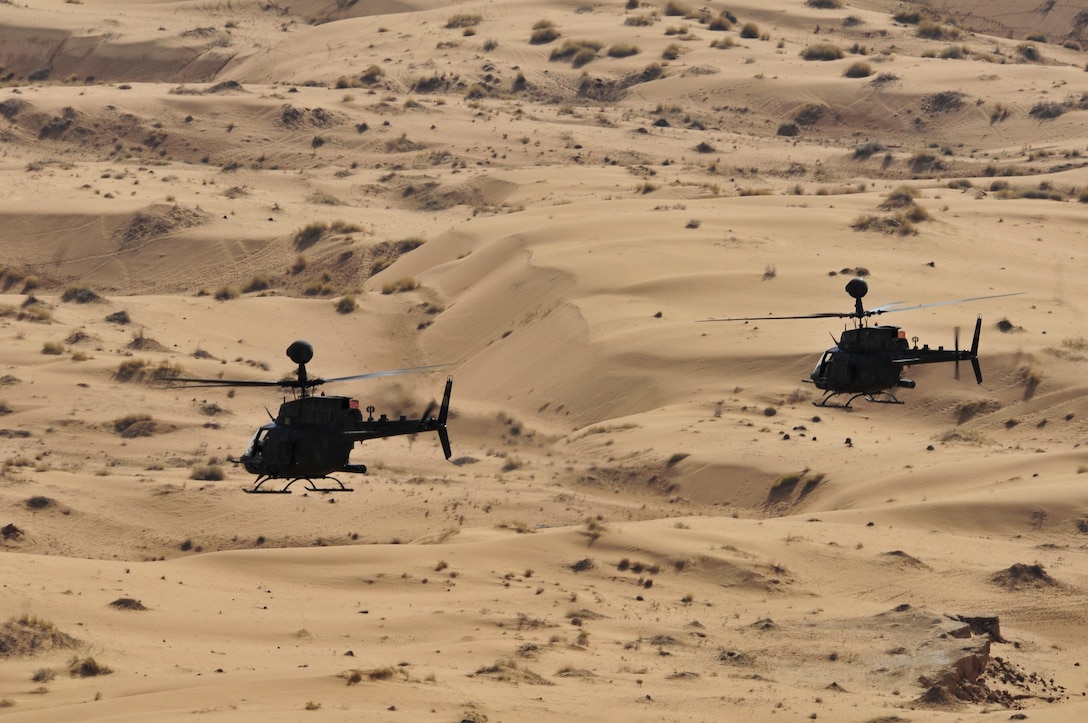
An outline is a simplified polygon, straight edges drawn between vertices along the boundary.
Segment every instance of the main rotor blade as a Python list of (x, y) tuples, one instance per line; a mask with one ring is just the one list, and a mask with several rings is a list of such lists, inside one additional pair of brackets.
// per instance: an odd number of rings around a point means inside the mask
[(899, 312), (962, 303), (999, 298), (1023, 294), (1025, 292), (1014, 292), (1008, 293), (937, 302), (916, 305), (898, 308), (887, 308), (905, 302), (897, 302), (873, 309), (866, 312), (870, 314), (894, 313)]
[(244, 387), (297, 386), (298, 380), (285, 379), (277, 381), (257, 380), (208, 379), (200, 378), (167, 377), (160, 380), (164, 383), (171, 383), (178, 382), (183, 383), (188, 387), (203, 387), (236, 386)]
[(844, 312), (825, 312), (802, 315), (780, 316), (748, 317), (726, 318), (713, 318), (696, 320), (696, 322), (746, 321), (761, 320), (782, 320), (805, 319), (832, 318), (844, 318), (856, 316), (853, 312), (848, 313)]
[(314, 379), (311, 383), (317, 384), (338, 382), (382, 377), (418, 373), (423, 373), (450, 366), (453, 364), (451, 363), (440, 364), (373, 372), (326, 379)]

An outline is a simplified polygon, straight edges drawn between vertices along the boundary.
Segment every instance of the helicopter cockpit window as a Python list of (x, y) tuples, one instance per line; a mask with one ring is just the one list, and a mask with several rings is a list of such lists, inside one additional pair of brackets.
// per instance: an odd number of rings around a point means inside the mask
[(245, 452), (244, 457), (250, 459), (262, 457), (264, 442), (269, 430), (268, 428), (262, 427), (255, 434)]
[(821, 378), (826, 376), (826, 371), (834, 357), (834, 352), (830, 350), (827, 350), (818, 362), (813, 371), (813, 378)]

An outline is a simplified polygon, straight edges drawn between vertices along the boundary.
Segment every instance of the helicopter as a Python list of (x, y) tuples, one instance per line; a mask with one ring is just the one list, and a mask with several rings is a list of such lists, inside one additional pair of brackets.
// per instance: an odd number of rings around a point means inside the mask
[[(981, 316), (977, 318), (970, 350), (959, 349), (959, 327), (955, 327), (954, 348), (950, 351), (941, 346), (932, 350), (928, 345), (918, 346), (918, 337), (912, 337), (913, 347), (908, 343), (904, 329), (891, 325), (868, 325), (869, 316), (1010, 296), (1021, 292), (969, 298), (902, 307), (903, 302), (895, 302), (871, 309), (864, 309), (862, 299), (868, 292), (868, 283), (858, 276), (847, 283), (845, 290), (855, 301), (854, 312), (827, 312), (790, 316), (778, 316), (705, 319), (697, 321), (743, 321), (828, 318), (851, 318), (854, 324), (853, 329), (845, 329), (834, 347), (828, 349), (821, 355), (808, 379), (801, 380), (813, 384), (824, 393), (822, 398), (814, 402), (815, 406), (848, 408), (857, 397), (876, 403), (903, 404), (890, 389), (897, 388), (915, 389), (915, 381), (902, 376), (905, 366), (946, 362), (955, 362), (957, 380), (960, 361), (970, 361), (977, 382), (980, 386), (983, 380), (978, 355), (982, 321)], [(834, 400), (847, 395), (846, 403), (838, 404)]]
[[(330, 379), (310, 378), (305, 365), (313, 359), (314, 348), (308, 341), (298, 340), (287, 347), (286, 354), (298, 367), (296, 377), (275, 381), (216, 379), (172, 377), (165, 382), (189, 388), (230, 386), (253, 387), (277, 386), (297, 390), (293, 399), (282, 402), (277, 416), (257, 430), (243, 455), (234, 461), (243, 465), (248, 472), (258, 475), (252, 486), (244, 492), (289, 494), (291, 485), (300, 480), (306, 480), (306, 490), (318, 492), (353, 492), (332, 474), (336, 472), (366, 474), (366, 465), (348, 461), (355, 443), (373, 439), (437, 431), (446, 460), (452, 453), (446, 425), (453, 380), (448, 377), (437, 417), (431, 416), (434, 406), (433, 401), (419, 419), (374, 417), (375, 407), (367, 406), (365, 420), (357, 400), (344, 396), (315, 395), (311, 391), (322, 384), (431, 371), (449, 365), (443, 364), (367, 373)], [(265, 483), (286, 482), (280, 488), (265, 488)], [(337, 486), (317, 486), (319, 480), (329, 480)]]

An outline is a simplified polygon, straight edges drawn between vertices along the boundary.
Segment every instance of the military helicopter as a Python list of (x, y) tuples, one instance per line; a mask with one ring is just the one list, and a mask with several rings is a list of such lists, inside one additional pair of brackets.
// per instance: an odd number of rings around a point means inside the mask
[[(970, 361), (978, 384), (983, 384), (978, 355), (982, 318), (977, 317), (971, 348), (966, 350), (959, 349), (959, 328), (956, 326), (954, 348), (948, 351), (942, 346), (932, 350), (928, 345), (918, 346), (918, 337), (913, 337), (913, 347), (908, 344), (904, 329), (890, 325), (868, 325), (869, 316), (1010, 296), (1020, 292), (962, 299), (902, 307), (903, 302), (895, 302), (872, 309), (864, 309), (862, 299), (868, 292), (868, 283), (859, 277), (848, 282), (844, 290), (855, 300), (854, 312), (828, 312), (791, 316), (778, 316), (706, 319), (698, 321), (744, 321), (827, 318), (849, 318), (854, 320), (854, 328), (844, 330), (835, 346), (826, 350), (817, 362), (809, 378), (801, 381), (813, 384), (825, 393), (815, 406), (849, 408), (852, 401), (860, 397), (870, 402), (902, 404), (890, 388), (915, 388), (915, 381), (902, 376), (904, 366), (945, 362), (955, 362), (957, 379), (959, 361)], [(844, 404), (836, 404), (834, 399), (848, 395)]]
[[(213, 379), (173, 377), (167, 380), (168, 384), (189, 387), (211, 387), (230, 386), (253, 387), (277, 386), (297, 390), (295, 398), (282, 403), (277, 416), (257, 430), (243, 455), (235, 461), (257, 476), (252, 488), (243, 490), (249, 493), (290, 493), (292, 484), (305, 479), (307, 490), (319, 492), (353, 492), (332, 474), (336, 472), (366, 474), (366, 465), (349, 462), (349, 454), (356, 443), (372, 439), (437, 431), (446, 460), (452, 456), (446, 425), (453, 379), (447, 379), (443, 398), (437, 417), (432, 417), (433, 402), (419, 419), (390, 419), (383, 413), (375, 420), (373, 406), (366, 407), (367, 419), (363, 418), (358, 401), (344, 396), (314, 395), (311, 391), (322, 384), (432, 371), (449, 365), (444, 364), (375, 372), (328, 379), (310, 378), (305, 365), (313, 359), (314, 349), (310, 343), (298, 339), (286, 349), (287, 356), (298, 365), (296, 378), (276, 381)], [(282, 487), (271, 489), (263, 486), (273, 480), (286, 481)], [(315, 483), (320, 480), (329, 480), (337, 486), (318, 487)]]

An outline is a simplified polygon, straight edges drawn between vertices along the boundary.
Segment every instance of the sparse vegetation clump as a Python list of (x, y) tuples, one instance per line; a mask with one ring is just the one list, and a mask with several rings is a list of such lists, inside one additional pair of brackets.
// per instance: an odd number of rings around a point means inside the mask
[(842, 7), (842, 0), (806, 0), (805, 4), (810, 7), (821, 9), (837, 9)]
[(742, 38), (749, 39), (757, 39), (761, 36), (761, 32), (759, 26), (751, 21), (743, 25), (740, 30), (739, 33)]
[(60, 298), (62, 302), (72, 302), (80, 304), (92, 303), (102, 301), (102, 297), (88, 287), (84, 286), (69, 286), (62, 294)]
[(1029, 116), (1038, 120), (1051, 120), (1060, 117), (1065, 111), (1065, 107), (1060, 103), (1049, 101), (1035, 103), (1029, 111)]
[(864, 61), (858, 61), (853, 63), (844, 71), (843, 76), (851, 78), (863, 78), (872, 75), (873, 71), (871, 64)]
[(904, 24), (909, 24), (916, 25), (920, 23), (922, 19), (922, 17), (919, 11), (911, 9), (902, 9), (897, 11), (892, 15), (892, 19), (896, 22)]
[(570, 60), (573, 66), (577, 68), (585, 65), (596, 57), (597, 52), (604, 46), (602, 42), (587, 40), (566, 40), (562, 45), (552, 51), (549, 56), (549, 60), (553, 61), (562, 60)]
[(448, 20), (445, 27), (449, 29), (455, 29), (472, 27), (479, 24), (482, 19), (481, 15), (474, 13), (459, 13), (451, 16)]
[(144, 383), (159, 383), (166, 382), (175, 377), (181, 376), (184, 371), (181, 366), (164, 361), (156, 365), (144, 359), (127, 359), (120, 364), (113, 375), (113, 380), (121, 382)]
[(355, 296), (349, 294), (342, 297), (338, 300), (335, 307), (337, 312), (341, 314), (349, 314), (356, 310), (357, 306), (357, 302)]
[(190, 479), (201, 481), (221, 481), (225, 479), (225, 472), (220, 466), (213, 464), (196, 466), (191, 472)]
[(641, 51), (639, 47), (628, 43), (618, 43), (609, 47), (606, 52), (609, 57), (618, 58), (628, 57), (637, 54)]
[(813, 125), (819, 121), (823, 116), (826, 110), (826, 106), (816, 103), (806, 103), (794, 113), (793, 120), (799, 125)]
[(927, 20), (921, 20), (918, 24), (916, 33), (920, 38), (939, 40), (954, 40), (958, 38), (960, 34), (959, 29), (952, 26), (949, 26)]
[(296, 249), (303, 250), (311, 246), (319, 241), (329, 229), (328, 223), (320, 222), (313, 222), (296, 231), (293, 239)]
[(8, 657), (30, 655), (42, 651), (76, 647), (80, 641), (58, 630), (52, 622), (30, 615), (24, 615), (17, 618), (12, 618), (0, 625), (0, 657)]
[(529, 40), (530, 44), (546, 44), (554, 41), (560, 37), (561, 33), (552, 21), (548, 20), (542, 20), (535, 22), (532, 28)]
[(268, 290), (272, 285), (272, 280), (267, 274), (257, 274), (251, 278), (249, 282), (243, 287), (242, 292), (247, 293), (263, 291)]
[(691, 15), (691, 8), (686, 4), (677, 0), (667, 0), (663, 12), (665, 16), (673, 16), (686, 17)]
[(843, 50), (838, 46), (831, 43), (818, 43), (806, 47), (801, 53), (801, 57), (806, 60), (815, 61), (828, 61), (841, 59), (844, 55)]
[(131, 438), (151, 436), (157, 431), (157, 422), (147, 413), (132, 413), (116, 419), (111, 422), (112, 429), (123, 438)]
[(383, 294), (401, 293), (414, 290), (419, 286), (418, 282), (413, 278), (409, 277), (404, 277), (383, 285), (382, 290)]
[(228, 301), (237, 298), (238, 294), (237, 290), (227, 284), (218, 288), (214, 293), (213, 298), (218, 301)]
[(109, 667), (99, 663), (92, 657), (80, 658), (76, 656), (69, 661), (69, 672), (72, 677), (94, 677), (102, 675), (107, 675), (113, 672)]

